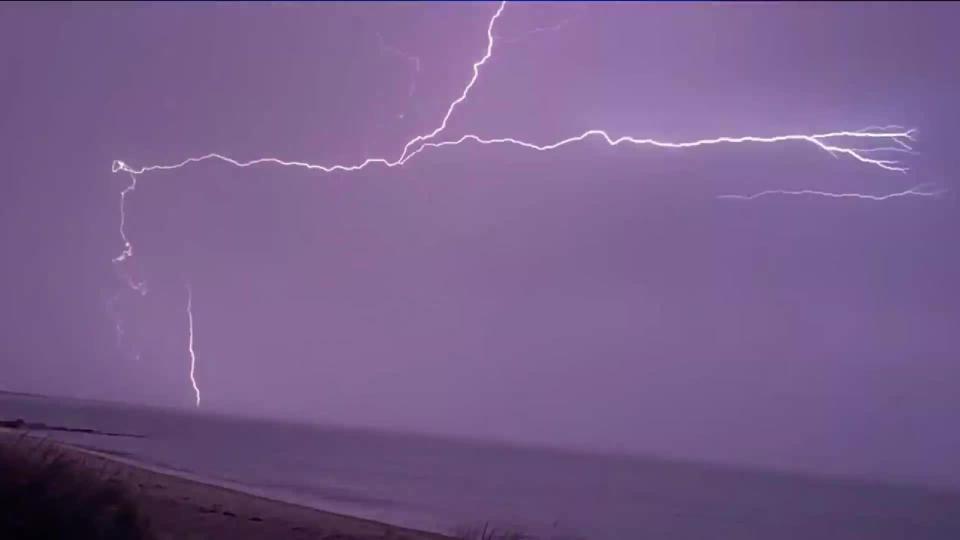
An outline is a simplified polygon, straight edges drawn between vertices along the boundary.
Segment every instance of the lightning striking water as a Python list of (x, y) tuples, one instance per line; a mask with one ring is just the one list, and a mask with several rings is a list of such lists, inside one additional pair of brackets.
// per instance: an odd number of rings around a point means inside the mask
[[(238, 167), (269, 165), (300, 168), (327, 173), (359, 171), (373, 165), (389, 168), (401, 166), (426, 150), (466, 144), (491, 145), (510, 145), (533, 151), (548, 152), (589, 139), (599, 139), (611, 146), (627, 145), (646, 146), (665, 149), (687, 149), (724, 144), (764, 144), (807, 143), (838, 158), (844, 157), (887, 171), (905, 173), (909, 169), (895, 155), (911, 154), (915, 131), (898, 126), (873, 126), (858, 130), (842, 130), (812, 134), (792, 134), (769, 136), (751, 135), (725, 136), (685, 141), (668, 141), (632, 136), (615, 136), (602, 129), (593, 129), (549, 143), (537, 143), (510, 137), (487, 137), (469, 133), (456, 138), (435, 140), (445, 131), (454, 112), (466, 100), (479, 79), (481, 68), (492, 58), (495, 42), (494, 26), (506, 7), (505, 0), (498, 5), (486, 28), (486, 46), (480, 59), (472, 63), (472, 74), (462, 91), (449, 105), (439, 124), (434, 129), (408, 140), (396, 158), (376, 157), (353, 163), (320, 164), (301, 161), (288, 161), (273, 156), (241, 161), (215, 152), (187, 158), (175, 163), (133, 167), (120, 160), (113, 161), (111, 171), (128, 173), (132, 181), (120, 194), (120, 234), (124, 249), (113, 261), (119, 265), (133, 257), (133, 247), (126, 233), (126, 197), (135, 190), (138, 176), (148, 172), (174, 170), (199, 162), (217, 160)], [(943, 192), (923, 191), (919, 186), (901, 192), (884, 195), (853, 193), (835, 193), (813, 190), (769, 190), (751, 195), (720, 195), (721, 199), (751, 200), (774, 195), (802, 195), (832, 198), (851, 198), (879, 201), (908, 196), (931, 197)], [(189, 286), (187, 308), (190, 324), (189, 349), (191, 360), (190, 377), (199, 407), (200, 395), (195, 378), (195, 356), (193, 345), (192, 295)], [(146, 284), (124, 275), (129, 287), (142, 295), (146, 295)], [(389, 50), (381, 39), (381, 48), (412, 59), (406, 54)], [(419, 71), (419, 58), (414, 65)]]
[(189, 376), (195, 394), (196, 406), (199, 407), (200, 403), (200, 391), (195, 378), (196, 356), (194, 349), (194, 324), (192, 306), (192, 288), (188, 283), (187, 288), (187, 311), (189, 331), (188, 338), (188, 348), (190, 359), (190, 367)]

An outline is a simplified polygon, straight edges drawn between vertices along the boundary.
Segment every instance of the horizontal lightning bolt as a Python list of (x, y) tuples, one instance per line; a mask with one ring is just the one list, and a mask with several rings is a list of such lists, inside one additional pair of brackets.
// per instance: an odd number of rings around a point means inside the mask
[(896, 160), (871, 158), (866, 153), (883, 150), (910, 151), (906, 149), (888, 147), (859, 149), (842, 146), (829, 140), (844, 138), (883, 140), (899, 142), (903, 139), (911, 140), (916, 130), (881, 132), (841, 131), (810, 135), (796, 134), (773, 136), (725, 136), (681, 142), (673, 142), (628, 136), (614, 137), (603, 130), (596, 129), (586, 131), (578, 135), (547, 144), (539, 144), (510, 137), (486, 138), (473, 134), (466, 134), (456, 139), (437, 142), (423, 142), (434, 135), (420, 137), (421, 146), (411, 152), (405, 151), (402, 157), (393, 161), (383, 158), (370, 158), (356, 164), (348, 165), (341, 164), (325, 165), (299, 161), (292, 161), (271, 157), (241, 161), (216, 153), (188, 158), (174, 164), (164, 165), (155, 165), (133, 168), (122, 161), (113, 161), (113, 172), (124, 171), (134, 175), (139, 175), (147, 172), (179, 169), (191, 164), (209, 160), (219, 160), (237, 167), (247, 167), (264, 164), (295, 167), (324, 172), (354, 172), (375, 164), (393, 168), (402, 165), (426, 149), (460, 145), (469, 142), (486, 145), (509, 144), (537, 151), (549, 151), (593, 137), (603, 139), (609, 146), (617, 146), (622, 144), (647, 145), (661, 148), (682, 149), (729, 143), (779, 143), (798, 141), (810, 143), (832, 154), (844, 154), (864, 163), (897, 172), (909, 171)]
[[(437, 127), (408, 141), (395, 159), (377, 157), (350, 164), (321, 164), (264, 157), (243, 161), (216, 152), (188, 158), (176, 163), (133, 167), (120, 160), (113, 161), (111, 171), (128, 173), (132, 181), (120, 194), (120, 233), (124, 250), (113, 260), (118, 265), (133, 257), (133, 247), (126, 233), (126, 204), (128, 195), (136, 189), (138, 176), (148, 172), (174, 170), (202, 161), (216, 160), (238, 167), (269, 165), (299, 168), (327, 173), (358, 171), (374, 165), (390, 168), (401, 166), (428, 149), (436, 149), (464, 144), (493, 145), (510, 145), (533, 151), (548, 152), (589, 139), (600, 139), (610, 146), (628, 145), (647, 146), (665, 149), (688, 149), (725, 144), (776, 144), (799, 142), (810, 144), (836, 157), (846, 157), (867, 165), (893, 172), (905, 173), (908, 169), (889, 154), (911, 154), (915, 131), (898, 126), (873, 126), (859, 130), (830, 132), (811, 134), (721, 136), (712, 138), (675, 142), (629, 136), (614, 136), (601, 129), (592, 129), (570, 137), (545, 144), (540, 144), (511, 137), (492, 138), (470, 133), (453, 139), (436, 140), (447, 128), (450, 119), (458, 107), (465, 102), (479, 78), (481, 69), (492, 56), (495, 42), (494, 26), (506, 7), (506, 1), (499, 3), (486, 28), (487, 45), (481, 58), (472, 64), (472, 74), (460, 94), (451, 102)], [(883, 195), (852, 193), (835, 193), (812, 190), (770, 190), (750, 195), (723, 195), (719, 198), (750, 200), (772, 195), (805, 195), (835, 198), (854, 198), (880, 201), (898, 197), (913, 196), (931, 197), (943, 192), (925, 191), (917, 187), (905, 191)], [(192, 291), (188, 285), (187, 309), (189, 324), (190, 377), (199, 407), (200, 392), (195, 379), (196, 356), (193, 345)], [(131, 289), (146, 295), (146, 285), (127, 276), (126, 280)], [(419, 71), (419, 58), (414, 66)], [(381, 38), (381, 48), (386, 47)], [(853, 141), (858, 146), (848, 146)]]
[(560, 30), (570, 23), (571, 19), (566, 18), (552, 25), (540, 27), (536, 27), (528, 30), (519, 35), (511, 37), (500, 36), (496, 36), (499, 43), (516, 43), (524, 40), (534, 35), (541, 33), (558, 31)]
[(741, 195), (731, 194), (718, 196), (717, 198), (725, 199), (752, 200), (763, 197), (776, 195), (789, 196), (816, 196), (832, 198), (846, 198), (879, 201), (908, 196), (936, 197), (946, 193), (946, 189), (932, 190), (924, 189), (924, 186), (915, 186), (915, 187), (899, 192), (881, 195), (876, 195), (857, 193), (840, 193), (806, 189), (802, 190), (766, 190), (750, 195)]
[[(915, 131), (897, 126), (873, 126), (855, 131), (838, 131), (811, 135), (797, 134), (774, 136), (726, 136), (682, 142), (673, 142), (627, 136), (614, 137), (604, 130), (596, 129), (588, 130), (578, 135), (547, 144), (539, 144), (510, 137), (485, 138), (475, 134), (464, 135), (457, 139), (438, 142), (429, 142), (445, 130), (451, 117), (458, 106), (465, 101), (479, 78), (480, 68), (491, 58), (495, 41), (493, 30), (507, 3), (502, 1), (487, 25), (487, 46), (483, 55), (472, 67), (472, 75), (461, 93), (448, 107), (439, 125), (432, 131), (415, 137), (405, 144), (399, 157), (393, 160), (386, 158), (369, 158), (359, 163), (326, 165), (268, 157), (242, 161), (217, 153), (188, 158), (178, 163), (166, 165), (156, 165), (134, 168), (119, 160), (115, 160), (112, 165), (113, 172), (123, 171), (135, 176), (146, 172), (178, 169), (194, 163), (210, 160), (219, 160), (238, 167), (247, 167), (262, 164), (268, 164), (326, 172), (354, 172), (375, 164), (390, 168), (402, 165), (425, 149), (459, 145), (468, 142), (486, 145), (508, 144), (538, 151), (549, 151), (592, 137), (602, 138), (607, 144), (614, 146), (626, 143), (676, 149), (690, 148), (725, 143), (779, 143), (798, 141), (810, 143), (833, 155), (845, 155), (863, 163), (896, 172), (906, 172), (907, 168), (895, 160), (870, 157), (866, 154), (895, 148), (887, 147), (860, 149), (841, 145), (838, 140), (843, 138), (893, 143), (898, 149), (913, 150), (905, 141), (912, 141)], [(128, 244), (120, 259), (127, 257), (132, 250)], [(122, 203), (127, 192), (135, 188), (135, 183), (122, 194)]]

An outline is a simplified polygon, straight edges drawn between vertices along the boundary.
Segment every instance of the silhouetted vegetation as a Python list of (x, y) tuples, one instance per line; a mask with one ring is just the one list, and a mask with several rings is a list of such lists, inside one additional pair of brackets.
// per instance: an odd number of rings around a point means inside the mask
[(517, 531), (502, 530), (485, 524), (481, 526), (466, 526), (458, 528), (454, 533), (457, 540), (536, 540), (533, 536), (529, 536)]
[(486, 523), (482, 525), (466, 526), (457, 528), (454, 532), (454, 537), (458, 540), (585, 540), (581, 537), (563, 536), (540, 536), (528, 534), (520, 531), (507, 528), (497, 528)]
[(7, 540), (48, 539), (105, 540), (144, 540), (153, 538), (145, 519), (127, 488), (115, 478), (111, 478), (102, 471), (93, 470), (53, 445), (21, 437), (16, 443), (0, 443), (0, 538)]

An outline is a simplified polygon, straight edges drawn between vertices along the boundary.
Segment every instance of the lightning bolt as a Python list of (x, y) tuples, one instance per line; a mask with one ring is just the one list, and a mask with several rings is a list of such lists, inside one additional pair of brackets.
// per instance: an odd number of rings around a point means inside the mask
[(500, 43), (510, 44), (519, 42), (539, 33), (552, 32), (559, 31), (570, 23), (572, 19), (566, 18), (552, 25), (532, 28), (518, 35), (510, 37), (502, 36), (498, 35), (497, 38)]
[[(135, 189), (135, 176), (146, 172), (178, 169), (194, 163), (210, 160), (219, 160), (238, 167), (269, 164), (326, 172), (354, 172), (375, 164), (390, 168), (402, 165), (425, 149), (459, 145), (468, 142), (486, 145), (508, 144), (538, 151), (550, 151), (592, 137), (602, 138), (610, 147), (626, 143), (676, 149), (692, 148), (724, 143), (779, 143), (798, 141), (810, 143), (835, 156), (845, 155), (861, 162), (894, 172), (906, 172), (907, 168), (894, 159), (871, 158), (866, 154), (891, 149), (913, 150), (905, 141), (912, 141), (915, 131), (897, 126), (874, 126), (854, 131), (837, 131), (812, 135), (796, 134), (773, 136), (725, 136), (690, 141), (674, 142), (628, 136), (615, 137), (600, 129), (588, 130), (578, 135), (547, 144), (539, 144), (510, 137), (487, 138), (474, 134), (466, 134), (457, 139), (438, 142), (430, 142), (445, 130), (456, 108), (465, 101), (479, 78), (480, 70), (492, 56), (495, 42), (493, 28), (507, 6), (505, 1), (500, 3), (487, 26), (487, 45), (483, 56), (472, 65), (472, 75), (459, 96), (450, 103), (439, 125), (428, 133), (416, 136), (405, 144), (398, 158), (392, 160), (382, 157), (368, 158), (359, 163), (326, 165), (268, 157), (242, 161), (215, 153), (185, 159), (176, 164), (147, 166), (134, 168), (119, 160), (112, 161), (112, 172), (128, 172), (134, 181), (121, 195), (121, 206), (125, 200), (126, 194)], [(837, 140), (845, 138), (864, 141), (893, 143), (896, 147), (873, 147), (861, 149), (841, 145)], [(127, 258), (133, 250), (123, 233), (126, 248), (119, 258)]]
[[(407, 144), (401, 157), (393, 161), (383, 158), (369, 158), (359, 163), (350, 165), (339, 164), (327, 165), (298, 161), (290, 161), (271, 157), (242, 161), (215, 153), (185, 159), (175, 164), (146, 166), (139, 168), (132, 168), (122, 161), (114, 161), (113, 170), (138, 175), (148, 172), (179, 169), (191, 164), (211, 160), (219, 160), (240, 168), (268, 164), (325, 172), (356, 172), (376, 163), (390, 168), (402, 165), (428, 148), (439, 148), (472, 142), (483, 145), (509, 144), (540, 152), (551, 151), (592, 137), (603, 139), (610, 147), (624, 144), (643, 145), (673, 149), (684, 149), (728, 143), (781, 143), (795, 141), (811, 143), (833, 155), (842, 154), (861, 162), (894, 172), (907, 172), (908, 168), (900, 164), (897, 160), (872, 158), (865, 154), (883, 150), (903, 150), (899, 148), (875, 148), (861, 149), (846, 147), (831, 141), (842, 138), (895, 141), (912, 140), (915, 130), (889, 131), (885, 132), (839, 131), (811, 135), (793, 134), (774, 136), (727, 136), (679, 142), (674, 142), (628, 136), (614, 137), (604, 130), (595, 129), (548, 144), (539, 144), (510, 137), (487, 138), (474, 134), (466, 134), (456, 139), (437, 142), (426, 142), (436, 136), (446, 125), (426, 135), (419, 136)], [(409, 151), (410, 146), (420, 143), (416, 150)]]
[(194, 347), (194, 324), (192, 306), (192, 288), (188, 282), (187, 289), (187, 305), (186, 310), (188, 318), (188, 348), (190, 359), (190, 364), (189, 377), (195, 394), (196, 406), (199, 407), (200, 403), (200, 391), (195, 378), (196, 358)]
[(131, 183), (121, 191), (120, 198), (120, 235), (124, 246), (122, 252), (113, 259), (113, 263), (119, 268), (121, 268), (120, 273), (130, 289), (134, 290), (143, 296), (147, 294), (146, 282), (141, 281), (136, 281), (127, 273), (123, 271), (121, 265), (126, 261), (133, 256), (133, 246), (126, 233), (126, 205), (128, 195), (136, 190), (137, 182), (137, 177), (135, 173), (130, 172)]
[[(465, 102), (479, 79), (481, 68), (492, 58), (495, 42), (494, 26), (507, 7), (505, 0), (498, 5), (486, 28), (486, 45), (482, 57), (472, 64), (472, 74), (462, 91), (448, 106), (439, 124), (432, 130), (411, 139), (404, 145), (396, 158), (376, 157), (353, 163), (321, 164), (267, 157), (243, 161), (217, 153), (210, 153), (173, 163), (133, 167), (120, 160), (113, 160), (111, 168), (114, 173), (125, 172), (131, 177), (131, 183), (121, 192), (120, 211), (120, 234), (124, 248), (113, 261), (119, 265), (133, 256), (133, 247), (125, 231), (127, 196), (136, 189), (137, 177), (148, 172), (176, 170), (202, 161), (215, 160), (240, 168), (262, 165), (293, 167), (326, 173), (358, 171), (374, 165), (392, 168), (401, 166), (428, 149), (437, 149), (464, 144), (491, 145), (510, 145), (533, 151), (547, 152), (590, 139), (602, 140), (611, 147), (623, 145), (646, 146), (671, 150), (690, 149), (715, 145), (804, 143), (812, 145), (836, 158), (843, 157), (890, 172), (905, 173), (909, 170), (891, 154), (911, 154), (915, 131), (898, 126), (873, 126), (858, 130), (842, 130), (812, 134), (791, 134), (771, 136), (748, 135), (725, 136), (685, 141), (669, 141), (623, 135), (615, 136), (602, 129), (591, 129), (570, 137), (542, 144), (510, 137), (486, 137), (471, 133), (455, 138), (436, 140), (447, 128), (450, 119), (458, 107)], [(803, 195), (833, 198), (854, 198), (878, 201), (907, 196), (931, 197), (940, 193), (911, 188), (905, 191), (883, 195), (852, 193), (835, 193), (811, 190), (770, 190), (750, 195), (721, 195), (723, 199), (752, 200), (770, 195)], [(188, 313), (190, 320), (189, 350), (191, 358), (190, 376), (199, 406), (200, 396), (194, 375), (195, 359), (193, 344), (192, 298), (188, 286)], [(128, 286), (142, 295), (146, 295), (146, 285), (127, 277)]]
[[(421, 61), (420, 57), (409, 54), (393, 46), (387, 44), (380, 33), (376, 33), (378, 40), (380, 49), (382, 53), (401, 58), (412, 65), (415, 75), (421, 71)], [(416, 89), (416, 78), (414, 74), (411, 79), (408, 89), (408, 98), (412, 98)]]
[(122, 343), (124, 334), (124, 329), (122, 324), (122, 320), (116, 309), (116, 302), (120, 299), (120, 294), (116, 293), (109, 298), (106, 303), (106, 308), (109, 315), (114, 320), (116, 340), (116, 345), (119, 349)]
[[(136, 190), (137, 179), (134, 173), (130, 173), (131, 183), (121, 191), (120, 198), (120, 226), (121, 236), (124, 246), (124, 248), (120, 254), (112, 260), (116, 263), (124, 262), (128, 258), (133, 256), (133, 250), (132, 245), (125, 232), (126, 216), (126, 205), (127, 195)], [(113, 172), (117, 172), (116, 167)]]
[(943, 189), (935, 190), (924, 189), (927, 186), (921, 185), (899, 192), (881, 195), (877, 195), (857, 193), (842, 193), (813, 190), (806, 189), (802, 190), (766, 190), (750, 195), (741, 195), (731, 194), (718, 196), (717, 198), (725, 199), (752, 200), (763, 197), (776, 195), (791, 196), (816, 196), (841, 199), (846, 198), (879, 201), (908, 196), (937, 197), (947, 192)]

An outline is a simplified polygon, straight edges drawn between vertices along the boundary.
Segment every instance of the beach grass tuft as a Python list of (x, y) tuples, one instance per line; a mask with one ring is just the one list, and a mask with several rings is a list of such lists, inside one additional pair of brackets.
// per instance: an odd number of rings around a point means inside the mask
[(54, 444), (21, 436), (14, 442), (0, 444), (0, 538), (11, 540), (67, 538), (79, 540), (144, 540), (153, 539), (148, 522), (137, 505), (134, 495), (118, 477), (109, 475), (105, 469), (94, 469), (65, 453)]

